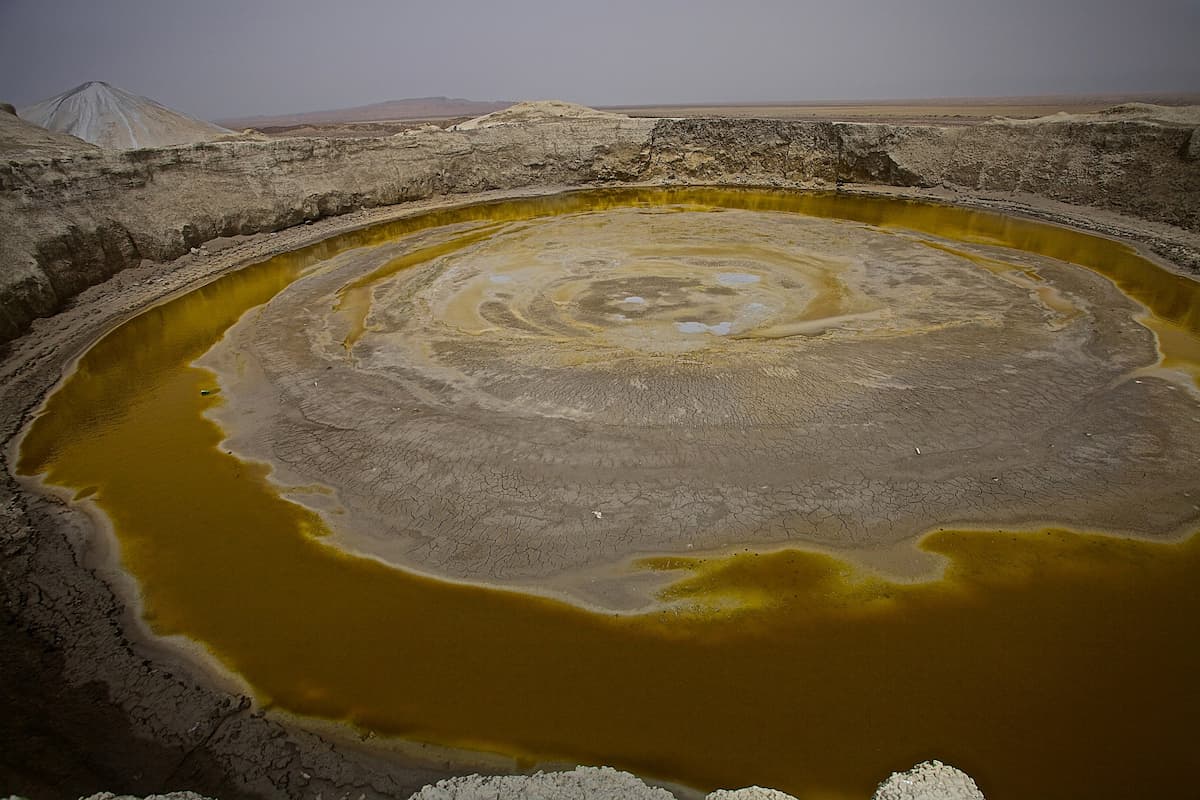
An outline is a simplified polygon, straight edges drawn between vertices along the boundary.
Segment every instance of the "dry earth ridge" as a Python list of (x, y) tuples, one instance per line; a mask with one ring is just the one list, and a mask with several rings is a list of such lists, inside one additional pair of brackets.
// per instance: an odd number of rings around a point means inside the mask
[[(50, 146), (46, 132), (5, 113), (0, 116), (0, 208), (8, 230), (0, 245), (0, 339), (9, 339), (26, 329), (30, 319), (53, 312), (78, 292), (143, 259), (170, 261), (211, 238), (276, 230), (327, 216), (430, 197), (535, 186), (634, 183), (758, 185), (831, 189), (856, 184), (928, 189), (1022, 204), (1037, 199), (1114, 211), (1176, 228), (1162, 230), (1166, 254), (1187, 265), (1197, 263), (1196, 235), (1200, 228), (1200, 134), (1196, 125), (1149, 120), (1049, 121), (1041, 124), (996, 122), (966, 128), (742, 119), (636, 119), (554, 107), (548, 113), (517, 105), (468, 130), (419, 130), (380, 139), (210, 142), (171, 148), (108, 152), (58, 136)], [(31, 157), (24, 149), (29, 140), (39, 147)]]

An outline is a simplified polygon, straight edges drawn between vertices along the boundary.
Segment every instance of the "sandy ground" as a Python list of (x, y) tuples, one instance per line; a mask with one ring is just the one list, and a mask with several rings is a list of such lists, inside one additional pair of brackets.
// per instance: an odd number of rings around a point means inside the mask
[(1119, 104), (1135, 102), (1169, 105), (1192, 105), (1200, 103), (1200, 94), (1018, 97), (923, 99), (889, 101), (739, 104), (708, 104), (605, 107), (607, 111), (642, 117), (750, 117), (909, 124), (935, 124), (939, 125), (976, 124), (998, 117), (1029, 119), (1058, 113), (1092, 114)]
[[(31, 574), (35, 591), (70, 595), (76, 607), (107, 609), (103, 614), (86, 613), (74, 620), (6, 619), (1, 656), (5, 672), (38, 677), (6, 686), (8, 708), (57, 709), (61, 719), (46, 722), (30, 737), (29, 715), (5, 715), (13, 730), (4, 729), (10, 752), (4, 766), (23, 764), (23, 771), (4, 774), (4, 786), (39, 796), (73, 796), (94, 789), (158, 790), (186, 784), (231, 798), (263, 786), (231, 786), (223, 779), (235, 765), (251, 779), (269, 780), (266, 762), (281, 758), (285, 765), (335, 763), (327, 740), (299, 730), (285, 719), (252, 709), (202, 680), (187, 665), (172, 660), (158, 643), (139, 637), (140, 626), (113, 591), (99, 563), (107, 556), (91, 542), (88, 520), (60, 502), (24, 491), (12, 481), (6, 468), (3, 507), (22, 507), (37, 524), (5, 554), (5, 574)], [(187, 256), (170, 264), (145, 264), (86, 291), (56, 317), (35, 322), (32, 332), (7, 346), (0, 368), (0, 430), (9, 448), (23, 421), (78, 353), (111, 325), (164, 298), (193, 288), (227, 270), (360, 226), (410, 213), (437, 203), (377, 209), (265, 235), (209, 244), (207, 255)], [(1152, 250), (1195, 263), (1196, 237), (1121, 216), (1039, 202), (983, 197), (966, 200), (976, 204), (1074, 222), (1136, 237)], [(347, 783), (326, 783), (330, 796), (350, 789), (397, 794), (454, 770), (446, 765), (403, 771), (392, 756), (343, 746), (339, 757), (360, 759), (353, 777), (342, 768)], [(68, 661), (48, 652), (35, 663), (28, 660), (37, 648), (21, 644), (26, 638), (47, 635), (71, 641)], [(72, 566), (79, 561), (90, 567), (84, 574)], [(97, 627), (94, 619), (108, 619), (112, 624)], [(438, 202), (463, 202), (471, 198), (458, 197)], [(55, 627), (50, 635), (38, 625)]]

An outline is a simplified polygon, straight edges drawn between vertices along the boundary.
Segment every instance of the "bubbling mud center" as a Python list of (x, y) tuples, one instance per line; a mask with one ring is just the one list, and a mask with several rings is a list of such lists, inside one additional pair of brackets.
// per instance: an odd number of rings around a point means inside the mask
[(31, 424), (20, 446), (20, 470), (107, 518), (153, 633), (191, 638), (248, 685), (261, 704), (382, 734), (540, 762), (606, 763), (705, 789), (759, 783), (811, 798), (865, 797), (886, 773), (934, 756), (967, 770), (991, 796), (1162, 794), (1191, 780), (1196, 764), (1200, 527), (1200, 286), (1113, 240), (1028, 220), (896, 199), (724, 189), (636, 189), (579, 192), (437, 210), (342, 236), (228, 274), (120, 324), (84, 353)]

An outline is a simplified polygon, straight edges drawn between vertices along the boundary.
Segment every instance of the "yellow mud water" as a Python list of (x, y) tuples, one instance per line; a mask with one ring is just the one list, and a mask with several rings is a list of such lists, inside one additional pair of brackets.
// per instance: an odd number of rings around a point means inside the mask
[[(324, 518), (282, 497), (263, 465), (246, 463), (221, 449), (223, 433), (203, 412), (221, 400), (214, 374), (190, 365), (241, 316), (332, 255), (441, 225), (521, 219), (625, 205), (685, 204), (807, 213), (1028, 250), (1082, 264), (1110, 277), (1178, 338), (1166, 356), (1192, 366), (1200, 314), (1199, 284), (1159, 268), (1120, 243), (1051, 226), (960, 209), (880, 199), (703, 189), (582, 193), (445, 210), (342, 237), (235, 272), (120, 325), (91, 348), (48, 400), (22, 442), (19, 470), (84, 497), (111, 518), (124, 565), (139, 583), (147, 622), (156, 633), (190, 636), (248, 682), (261, 700), (293, 712), (340, 720), (377, 732), (530, 758), (609, 764), (706, 788), (758, 783), (812, 798), (864, 798), (887, 773), (936, 756), (970, 771), (992, 798), (1175, 796), (1193, 784), (1198, 763), (1194, 728), (1200, 717), (1200, 543), (1158, 544), (1078, 533), (937, 532), (919, 546), (950, 559), (944, 580), (914, 584), (890, 583), (828, 556), (796, 551), (706, 560), (652, 559), (643, 568), (681, 570), (666, 597), (682, 606), (640, 615), (609, 615), (511, 591), (437, 581), (341, 552), (323, 543)], [(369, 297), (351, 298), (356, 315)]]

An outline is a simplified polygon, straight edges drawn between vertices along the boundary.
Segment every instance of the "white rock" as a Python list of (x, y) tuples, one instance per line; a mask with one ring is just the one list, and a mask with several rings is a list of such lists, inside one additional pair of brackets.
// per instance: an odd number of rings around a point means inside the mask
[(793, 796), (774, 789), (753, 786), (735, 790), (718, 790), (708, 794), (706, 800), (797, 800)]
[[(190, 791), (180, 791), (146, 796), (143, 800), (211, 800), (211, 799)], [(140, 800), (139, 798), (128, 795), (118, 795), (108, 792), (101, 792), (80, 800)]]
[(411, 800), (598, 800), (602, 798), (621, 798), (625, 800), (676, 800), (667, 790), (648, 786), (633, 775), (610, 768), (578, 767), (568, 772), (538, 773), (531, 776), (485, 776), (475, 775), (448, 779), (424, 788), (412, 796)]
[(933, 759), (917, 765), (907, 772), (893, 774), (881, 784), (874, 795), (872, 800), (984, 800), (984, 796), (970, 776), (960, 770)]

